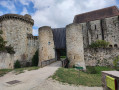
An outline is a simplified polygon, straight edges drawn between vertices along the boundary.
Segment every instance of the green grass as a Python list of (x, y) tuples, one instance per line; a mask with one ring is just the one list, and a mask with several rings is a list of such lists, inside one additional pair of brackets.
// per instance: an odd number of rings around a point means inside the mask
[(13, 70), (11, 69), (0, 69), (0, 77), (6, 74), (11, 71)]
[(66, 56), (60, 56), (60, 58), (66, 58)]
[(34, 67), (36, 66), (32, 67), (28, 67), (15, 69), (0, 69), (0, 77), (6, 74), (11, 71), (15, 71), (14, 72), (16, 75), (22, 73), (24, 73), (25, 70), (31, 71), (32, 70), (36, 70), (40, 68), (38, 67)]
[(14, 72), (17, 74), (24, 73), (24, 70), (29, 70), (27, 71), (36, 70), (40, 68), (38, 67), (34, 67), (36, 66), (32, 67), (28, 67), (22, 68), (14, 69)]
[[(99, 86), (100, 88), (101, 84), (101, 71), (113, 70), (113, 69), (106, 67), (101, 67), (97, 66), (96, 68), (95, 66), (95, 70), (98, 72), (95, 74), (88, 74), (90, 73), (80, 71), (80, 77), (79, 75), (79, 71), (74, 69), (75, 68), (68, 68), (70, 69), (63, 68), (59, 68), (56, 72), (52, 77), (52, 78), (61, 82), (71, 84), (78, 85), (91, 86), (91, 87), (95, 86)], [(87, 67), (87, 71), (88, 69), (90, 67)]]

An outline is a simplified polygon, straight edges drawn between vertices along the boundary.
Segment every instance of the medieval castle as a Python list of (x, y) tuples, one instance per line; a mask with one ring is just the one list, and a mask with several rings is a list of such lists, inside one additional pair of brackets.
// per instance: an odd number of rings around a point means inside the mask
[[(7, 14), (0, 16), (0, 28), (3, 32), (2, 36), (6, 42), (7, 41), (8, 41), (7, 45), (11, 45), (14, 49), (16, 53), (13, 55), (9, 55), (5, 53), (1, 53), (0, 56), (0, 69), (3, 68), (13, 68), (13, 64), (16, 60), (23, 61), (31, 61), (32, 58), (36, 51), (37, 49), (39, 52), (39, 66), (44, 66), (53, 62), (59, 59), (60, 54), (59, 53), (60, 50), (66, 50), (68, 60), (70, 61), (69, 66), (72, 66), (76, 64), (80, 64), (85, 70), (85, 65), (89, 65), (93, 66), (98, 65), (112, 65), (113, 58), (119, 55), (119, 47), (118, 49), (119, 43), (119, 9), (115, 6), (111, 6), (113, 7), (110, 7), (94, 11), (81, 14), (75, 16), (72, 24), (68, 25), (64, 28), (56, 28), (52, 29), (52, 28), (48, 26), (44, 26), (39, 28), (39, 35), (37, 36), (33, 36), (32, 33), (32, 26), (34, 25), (34, 21), (31, 17), (31, 16), (27, 14), (23, 16), (22, 15), (12, 14)], [(102, 48), (94, 49), (88, 48), (89, 45), (96, 40), (104, 40), (109, 42), (110, 43), (109, 48)]]

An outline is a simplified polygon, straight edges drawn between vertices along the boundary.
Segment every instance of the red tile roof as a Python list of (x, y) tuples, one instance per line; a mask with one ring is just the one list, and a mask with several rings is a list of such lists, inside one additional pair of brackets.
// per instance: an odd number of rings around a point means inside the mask
[(77, 15), (74, 17), (74, 21), (72, 22), (77, 23), (83, 23), (88, 21), (92, 21), (102, 19), (110, 17), (117, 16), (119, 15), (119, 10), (116, 6), (112, 6), (112, 7), (105, 8), (93, 11), (81, 14)]

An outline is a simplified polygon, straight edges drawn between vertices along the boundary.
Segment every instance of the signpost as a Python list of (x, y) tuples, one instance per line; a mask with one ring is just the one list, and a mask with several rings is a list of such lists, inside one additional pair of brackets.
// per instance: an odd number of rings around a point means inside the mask
[(115, 78), (111, 77), (107, 75), (106, 78), (107, 87), (111, 89), (112, 90), (116, 90), (116, 87)]
[(80, 70), (83, 70), (83, 67), (81, 67), (75, 66), (75, 68), (79, 70), (79, 77), (80, 75)]

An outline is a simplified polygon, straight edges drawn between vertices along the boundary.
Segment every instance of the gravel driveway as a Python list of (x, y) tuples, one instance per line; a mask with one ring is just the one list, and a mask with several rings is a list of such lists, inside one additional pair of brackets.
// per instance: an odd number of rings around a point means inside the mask
[[(41, 68), (37, 70), (29, 71), (25, 71), (27, 72), (16, 75), (12, 72), (11, 72), (7, 74), (2, 77), (0, 77), (0, 90), (104, 90), (100, 87), (89, 87), (79, 86), (79, 87), (67, 85), (63, 85), (60, 83), (56, 81), (50, 80), (52, 79), (46, 79), (50, 76), (53, 75), (54, 72), (60, 67), (61, 67), (61, 62), (59, 61), (57, 62), (56, 62), (48, 66)], [(15, 80), (21, 81), (21, 82), (14, 85), (7, 84), (6, 82), (12, 81)]]

